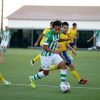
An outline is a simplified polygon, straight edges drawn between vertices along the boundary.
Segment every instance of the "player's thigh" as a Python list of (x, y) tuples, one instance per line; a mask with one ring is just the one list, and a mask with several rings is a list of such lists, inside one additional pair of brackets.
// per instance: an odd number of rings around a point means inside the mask
[(53, 62), (54, 65), (59, 65), (59, 63), (63, 61), (62, 57), (58, 54), (54, 54), (53, 57), (52, 61), (53, 59), (52, 63)]
[(46, 70), (50, 69), (49, 68), (52, 64), (52, 57), (51, 56), (45, 57), (46, 56), (42, 56), (40, 57), (41, 61), (41, 67)]

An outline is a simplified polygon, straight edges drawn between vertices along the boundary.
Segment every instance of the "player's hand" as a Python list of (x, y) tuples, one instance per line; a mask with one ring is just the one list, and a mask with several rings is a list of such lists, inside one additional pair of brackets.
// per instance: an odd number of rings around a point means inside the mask
[(89, 40), (87, 40), (87, 43), (91, 41)]
[(60, 54), (61, 54), (61, 51), (59, 50), (54, 50), (53, 53)]
[(76, 57), (77, 53), (76, 52), (73, 48), (72, 52)]
[(35, 47), (38, 46), (38, 42), (37, 41), (34, 45)]

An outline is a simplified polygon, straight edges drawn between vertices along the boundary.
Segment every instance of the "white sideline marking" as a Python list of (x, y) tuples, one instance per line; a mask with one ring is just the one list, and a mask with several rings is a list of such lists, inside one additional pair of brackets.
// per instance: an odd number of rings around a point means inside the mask
[[(89, 89), (100, 90), (100, 88), (90, 87), (77, 87), (71, 86), (71, 88), (84, 89)], [(55, 87), (56, 88), (60, 86), (52, 85), (37, 85), (35, 86), (46, 87), (53, 87), (51, 88)], [(10, 84), (13, 86), (31, 86), (28, 84)]]

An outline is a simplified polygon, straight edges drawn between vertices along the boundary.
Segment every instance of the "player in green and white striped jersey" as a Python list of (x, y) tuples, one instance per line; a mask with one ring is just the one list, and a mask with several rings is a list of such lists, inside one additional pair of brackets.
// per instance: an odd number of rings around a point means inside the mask
[(96, 31), (93, 36), (89, 39), (86, 41), (89, 42), (93, 39), (94, 41), (94, 46), (89, 48), (87, 49), (89, 50), (93, 50), (93, 49), (97, 50), (95, 49), (100, 48), (100, 30), (96, 30)]
[(2, 32), (2, 37), (1, 35), (2, 38), (0, 46), (0, 61), (2, 64), (3, 60), (3, 55), (6, 50), (10, 40), (11, 36), (11, 34), (7, 26), (6, 26), (5, 30), (6, 28), (6, 30)]
[[(49, 32), (45, 35), (45, 38), (44, 43), (42, 49), (41, 56), (40, 60), (41, 58), (41, 66), (43, 70), (44, 71), (39, 72), (32, 76), (29, 76), (29, 80), (33, 81), (31, 80), (41, 79), (43, 77), (47, 76), (49, 73), (49, 67), (52, 65), (57, 65), (59, 70), (60, 68), (61, 70), (61, 83), (62, 85), (65, 81), (66, 83), (66, 67), (64, 62), (60, 55), (59, 56), (60, 51), (58, 50), (56, 50), (59, 38), (60, 38), (60, 35), (61, 31), (60, 33), (61, 26), (61, 22), (58, 20), (53, 23), (53, 27), (54, 29)], [(34, 88), (35, 88), (35, 86), (34, 82), (30, 84), (32, 85), (31, 86)]]

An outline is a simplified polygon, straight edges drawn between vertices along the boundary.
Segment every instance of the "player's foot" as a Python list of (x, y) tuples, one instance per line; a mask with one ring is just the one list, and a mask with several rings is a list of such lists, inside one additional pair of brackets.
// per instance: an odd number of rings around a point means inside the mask
[(10, 84), (12, 83), (6, 80), (3, 80), (3, 83), (8, 86), (8, 85), (12, 85)]
[(35, 84), (34, 79), (33, 81), (32, 76), (29, 76), (29, 81), (31, 82), (30, 85), (33, 89), (34, 88), (36, 87)]
[(34, 66), (34, 60), (31, 60), (31, 65)]
[(79, 84), (86, 84), (87, 82), (87, 80), (83, 79), (82, 78), (79, 82)]
[(33, 88), (37, 87), (36, 86), (34, 81), (31, 81), (30, 86)]

